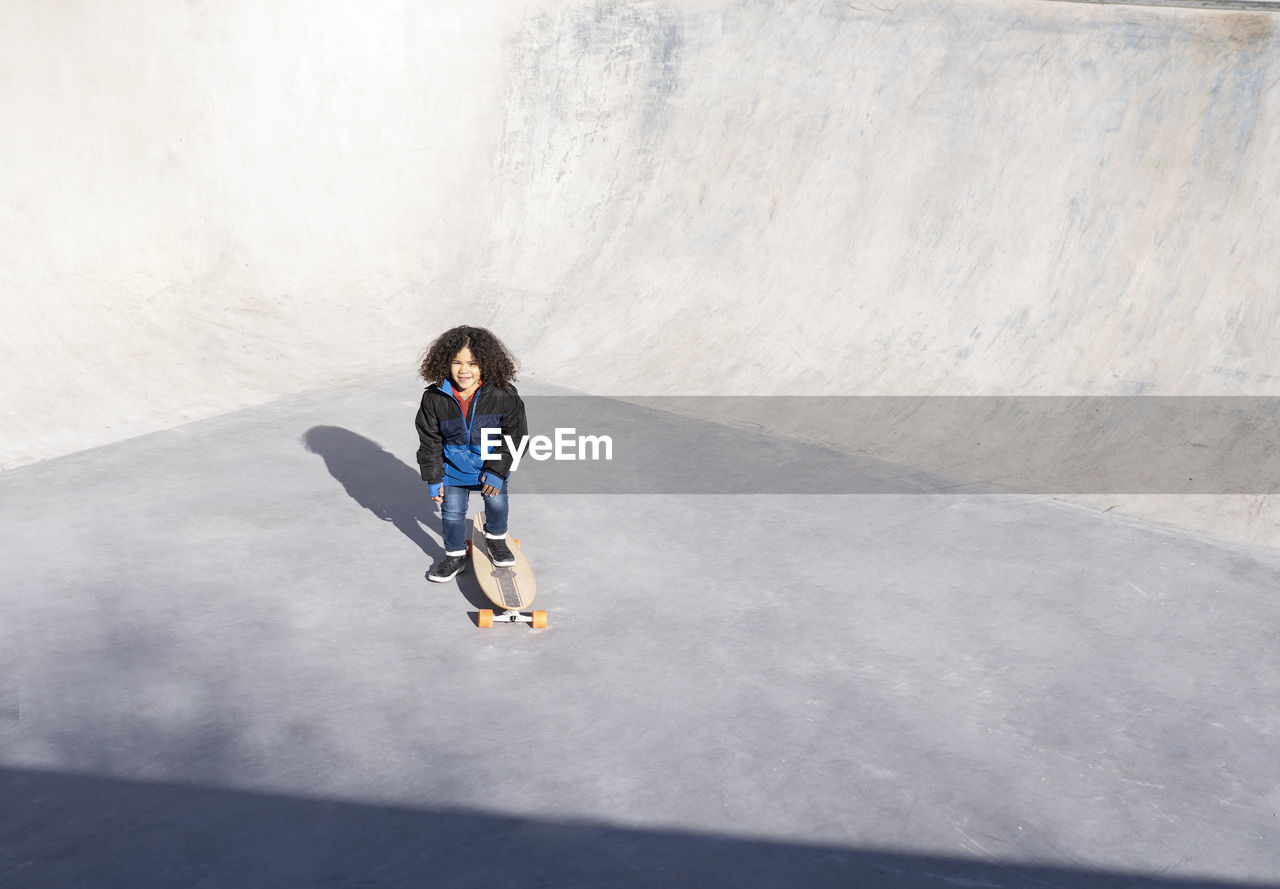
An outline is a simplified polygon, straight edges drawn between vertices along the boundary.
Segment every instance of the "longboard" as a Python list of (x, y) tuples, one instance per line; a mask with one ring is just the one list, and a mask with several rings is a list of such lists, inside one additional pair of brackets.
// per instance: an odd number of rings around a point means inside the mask
[(536, 594), (536, 582), (530, 565), (523, 553), (518, 539), (512, 541), (510, 548), (515, 558), (515, 565), (499, 567), (493, 565), (484, 534), (484, 514), (482, 509), (474, 517), (472, 538), (467, 542), (474, 572), (485, 596), (503, 612), (497, 615), (492, 609), (479, 610), (478, 621), (479, 627), (491, 627), (494, 621), (529, 623), (535, 628), (544, 628), (547, 624), (546, 611), (523, 612), (533, 601)]

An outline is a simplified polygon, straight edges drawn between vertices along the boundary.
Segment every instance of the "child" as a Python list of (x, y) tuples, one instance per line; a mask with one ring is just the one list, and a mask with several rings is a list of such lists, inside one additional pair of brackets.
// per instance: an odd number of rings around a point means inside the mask
[[(422, 479), (430, 485), (430, 495), (441, 507), (445, 555), (428, 573), (429, 580), (442, 583), (455, 577), (465, 566), (466, 514), (470, 491), (480, 491), (484, 499), (486, 541), (495, 565), (514, 565), (516, 560), (505, 542), (508, 518), (508, 478), (513, 457), (507, 438), (519, 446), (527, 434), (525, 407), (514, 385), (517, 362), (499, 339), (483, 327), (459, 326), (442, 333), (427, 349), (418, 373), (430, 384), (423, 395), (416, 422), (420, 445), (417, 454)], [(485, 461), (481, 446), (485, 428), (501, 431), (501, 444), (490, 449), (490, 458)]]

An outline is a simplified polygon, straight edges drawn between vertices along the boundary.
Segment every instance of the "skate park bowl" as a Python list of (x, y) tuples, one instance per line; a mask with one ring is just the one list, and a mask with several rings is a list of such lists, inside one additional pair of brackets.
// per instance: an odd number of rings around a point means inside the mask
[[(1280, 1), (1233, 2), (582, 0), (66, 4), (9, 0), (0, 56), (0, 300), (0, 524), (6, 543), (0, 635), (0, 780), (26, 810), (5, 815), (0, 884), (249, 885), (272, 873), (287, 885), (479, 885), (1264, 886), (1280, 884), (1280, 788), (1272, 762), (1280, 665), (1273, 647), (1280, 551)], [(441, 554), (438, 513), (422, 497), (412, 425), (422, 348), (461, 322), (492, 328), (518, 356), (533, 432), (611, 433), (610, 460), (523, 466), (527, 550), (552, 619), (546, 632), (485, 632), (455, 618), (481, 605), (473, 586), (427, 585), (422, 572)]]
[[(38, 3), (12, 3), (6, 74), (4, 273), (3, 468), (17, 466), (378, 372), (410, 374), (429, 336), (462, 321), (499, 328), (535, 379), (598, 395), (893, 396), (857, 421), (805, 430), (837, 448), (1028, 491), (1080, 495), (1079, 502), (1247, 542), (1278, 546), (1274, 404), (1231, 400), (1277, 394), (1277, 146), (1274, 15), (1263, 2), (1222, 7), (956, 2), (818, 4), (805, 14), (744, 4), (477, 3), (455, 14), (388, 4), (350, 13), (329, 4), (166, 8), (162, 3), (70, 15)], [(1164, 417), (1080, 429), (1100, 410), (1124, 418), (1135, 405), (1127, 396), (1172, 396)], [(1170, 471), (1151, 479), (1123, 467), (1168, 457)], [(1093, 479), (1087, 469), (1119, 451), (1121, 466)], [(933, 395), (987, 399), (973, 404), (913, 401)], [(1000, 399), (1102, 396), (1092, 403)], [(1044, 478), (1045, 467), (1077, 466), (1071, 478)]]

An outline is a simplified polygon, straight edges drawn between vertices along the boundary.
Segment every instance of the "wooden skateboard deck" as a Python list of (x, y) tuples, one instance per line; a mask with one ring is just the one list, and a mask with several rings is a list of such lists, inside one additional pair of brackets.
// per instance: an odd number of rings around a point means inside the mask
[(493, 566), (484, 534), (484, 514), (482, 509), (474, 517), (472, 538), (468, 542), (474, 571), (484, 595), (503, 612), (495, 615), (494, 611), (486, 609), (479, 612), (479, 626), (488, 628), (494, 621), (531, 623), (535, 627), (546, 627), (546, 611), (535, 611), (528, 615), (521, 612), (533, 602), (536, 592), (536, 582), (530, 565), (523, 553), (518, 540), (509, 541), (509, 546), (515, 558), (514, 566)]

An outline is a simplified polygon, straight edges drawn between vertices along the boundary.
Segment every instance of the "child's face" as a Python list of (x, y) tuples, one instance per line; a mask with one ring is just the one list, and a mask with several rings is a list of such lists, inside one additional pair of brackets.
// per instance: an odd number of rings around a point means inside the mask
[(454, 357), (451, 362), (451, 380), (457, 389), (465, 391), (478, 384), (481, 378), (481, 369), (468, 347), (464, 346)]

